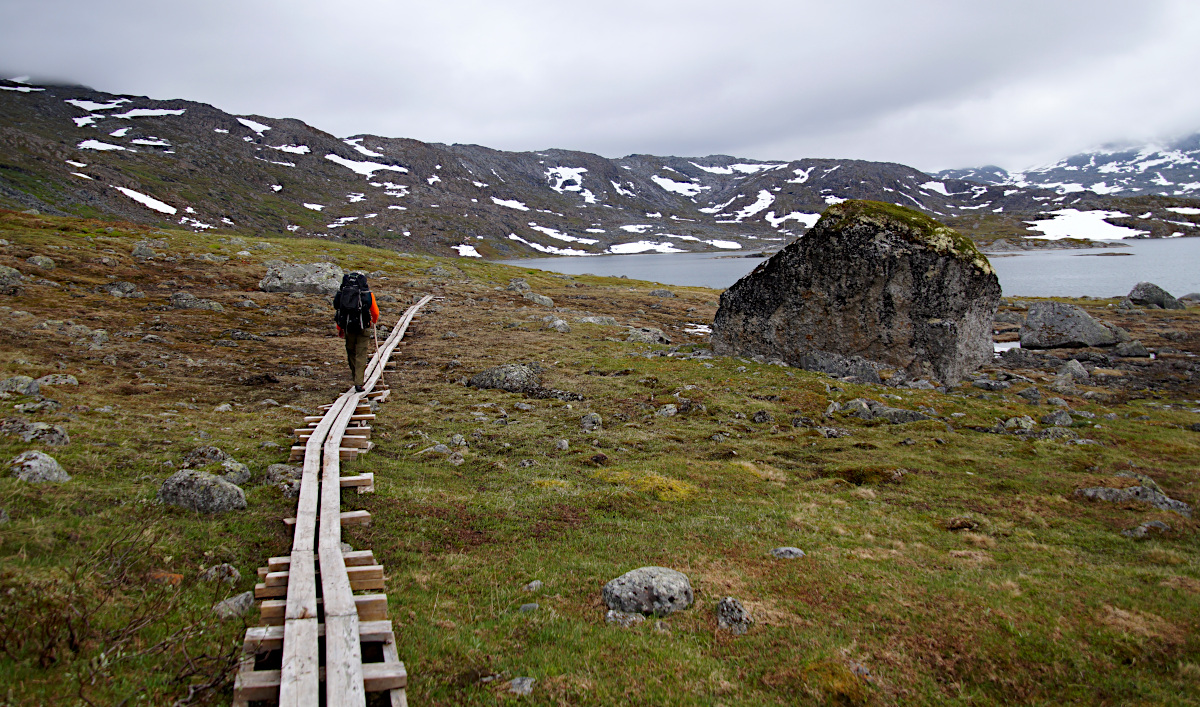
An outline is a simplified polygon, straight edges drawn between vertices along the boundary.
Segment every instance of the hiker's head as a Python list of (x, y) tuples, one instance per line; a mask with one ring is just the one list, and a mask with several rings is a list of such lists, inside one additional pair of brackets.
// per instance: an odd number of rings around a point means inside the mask
[(370, 289), (365, 274), (358, 272), (350, 272), (343, 275), (342, 287), (351, 286), (357, 287), (361, 290), (365, 290)]

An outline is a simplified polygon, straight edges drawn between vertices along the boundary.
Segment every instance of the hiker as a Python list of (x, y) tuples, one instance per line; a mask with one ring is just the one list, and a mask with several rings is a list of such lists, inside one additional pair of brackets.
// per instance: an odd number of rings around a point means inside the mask
[(378, 321), (380, 313), (373, 294), (370, 290), (365, 274), (352, 272), (344, 275), (338, 292), (334, 297), (335, 320), (339, 336), (345, 339), (347, 358), (356, 392), (364, 392), (364, 379), (368, 356), (369, 329)]

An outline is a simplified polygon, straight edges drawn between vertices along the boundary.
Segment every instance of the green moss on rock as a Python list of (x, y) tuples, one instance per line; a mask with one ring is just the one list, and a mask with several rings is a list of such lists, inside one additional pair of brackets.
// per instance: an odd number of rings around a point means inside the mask
[(984, 272), (990, 274), (994, 271), (985, 255), (979, 251), (971, 240), (957, 231), (940, 223), (921, 212), (894, 204), (865, 200), (849, 200), (829, 207), (822, 215), (817, 227), (841, 230), (851, 227), (856, 222), (865, 223), (900, 234), (912, 241), (923, 244), (940, 254), (951, 256), (974, 265)]

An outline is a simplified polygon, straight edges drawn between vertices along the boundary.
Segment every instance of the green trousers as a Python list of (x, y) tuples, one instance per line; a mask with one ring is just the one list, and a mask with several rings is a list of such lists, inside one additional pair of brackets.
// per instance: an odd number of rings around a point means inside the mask
[(353, 384), (357, 386), (363, 386), (366, 367), (369, 360), (368, 343), (371, 338), (371, 330), (367, 329), (361, 330), (350, 329), (345, 331), (345, 343), (348, 363), (353, 380)]

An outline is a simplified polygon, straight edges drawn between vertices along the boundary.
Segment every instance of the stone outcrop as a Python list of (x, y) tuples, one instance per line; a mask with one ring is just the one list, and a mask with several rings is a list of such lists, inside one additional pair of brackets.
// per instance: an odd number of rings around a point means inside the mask
[(1131, 303), (1138, 306), (1157, 309), (1186, 309), (1185, 305), (1180, 302), (1162, 288), (1150, 282), (1138, 282), (1127, 296)]
[(326, 295), (333, 295), (339, 290), (343, 273), (340, 267), (332, 263), (321, 262), (309, 264), (277, 264), (269, 267), (264, 278), (259, 282), (259, 289), (266, 292), (291, 292)]
[(933, 378), (951, 385), (993, 356), (990, 327), (1000, 299), (1000, 286), (990, 263), (967, 238), (916, 211), (880, 202), (849, 201), (829, 207), (815, 227), (724, 292), (713, 326), (712, 345), (717, 354), (780, 359), (793, 366), (877, 381), (879, 367), (901, 368), (909, 378)]
[(1115, 345), (1122, 339), (1121, 332), (1096, 320), (1079, 306), (1053, 301), (1041, 301), (1032, 305), (1020, 330), (1020, 346), (1024, 349), (1074, 348)]

